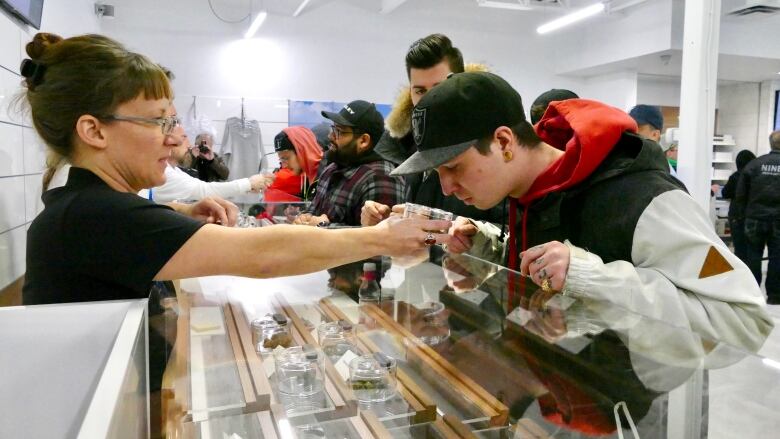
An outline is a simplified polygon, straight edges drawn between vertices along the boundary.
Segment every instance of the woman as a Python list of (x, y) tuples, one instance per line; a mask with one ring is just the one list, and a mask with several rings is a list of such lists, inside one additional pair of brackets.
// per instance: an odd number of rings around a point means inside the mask
[(742, 150), (737, 154), (736, 161), (737, 170), (730, 176), (727, 182), (723, 187), (721, 193), (722, 198), (730, 200), (728, 215), (728, 219), (731, 232), (735, 255), (746, 262), (747, 250), (747, 239), (745, 235), (744, 224), (744, 218), (740, 218), (735, 207), (738, 204), (736, 199), (736, 191), (741, 173), (745, 166), (756, 157), (754, 153), (748, 150)]
[(313, 132), (308, 128), (301, 126), (294, 126), (283, 129), (274, 139), (274, 148), (280, 160), (281, 168), (276, 174), (274, 181), (265, 192), (265, 201), (284, 201), (289, 199), (285, 194), (291, 195), (305, 201), (310, 201), (313, 197), (316, 188), (319, 164), (323, 157), (323, 153)]
[[(171, 106), (172, 91), (164, 72), (146, 57), (126, 50), (122, 45), (104, 36), (87, 35), (65, 39), (41, 32), (25, 47), (30, 58), (21, 64), (34, 126), (49, 147), (73, 165), (66, 186), (49, 191), (43, 197), (45, 208), (28, 230), (27, 267), (23, 301), (27, 304), (69, 302), (146, 297), (153, 281), (222, 274), (262, 277), (292, 275), (315, 271), (381, 254), (400, 255), (418, 251), (428, 243), (449, 241), (446, 235), (433, 235), (423, 230), (447, 229), (449, 222), (393, 219), (373, 227), (342, 230), (323, 230), (309, 227), (281, 226), (258, 229), (239, 229), (215, 224), (234, 225), (237, 207), (222, 200), (206, 199), (192, 205), (157, 205), (136, 195), (139, 190), (164, 184), (164, 172), (172, 149), (180, 143), (182, 132)], [(296, 246), (286, 245), (294, 239)]]

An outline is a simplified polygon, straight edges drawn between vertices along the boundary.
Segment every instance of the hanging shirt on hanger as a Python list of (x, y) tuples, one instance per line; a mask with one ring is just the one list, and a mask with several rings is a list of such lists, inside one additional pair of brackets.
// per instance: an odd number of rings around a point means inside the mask
[(258, 120), (243, 120), (237, 117), (230, 117), (226, 122), (223, 139), (221, 146), (221, 153), (230, 171), (230, 179), (245, 178), (256, 174), (261, 170), (265, 171), (266, 160), (262, 144), (261, 133)]

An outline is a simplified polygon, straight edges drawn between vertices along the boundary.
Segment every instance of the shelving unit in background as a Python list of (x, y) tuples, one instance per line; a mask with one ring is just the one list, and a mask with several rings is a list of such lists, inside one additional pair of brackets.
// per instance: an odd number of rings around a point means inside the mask
[(736, 170), (735, 157), (736, 144), (733, 137), (727, 133), (722, 135), (716, 135), (713, 137), (712, 148), (713, 153), (712, 160), (712, 176), (711, 178), (713, 183), (722, 185), (726, 183), (731, 174)]
[[(711, 180), (713, 184), (717, 184), (721, 186), (725, 185), (731, 175), (736, 169), (735, 159), (736, 143), (732, 135), (726, 134), (722, 134), (713, 136), (712, 149), (712, 169)], [(717, 197), (715, 201), (716, 222), (715, 227), (719, 236), (730, 239), (730, 231), (728, 226), (727, 215), (729, 207), (729, 200), (724, 199)]]

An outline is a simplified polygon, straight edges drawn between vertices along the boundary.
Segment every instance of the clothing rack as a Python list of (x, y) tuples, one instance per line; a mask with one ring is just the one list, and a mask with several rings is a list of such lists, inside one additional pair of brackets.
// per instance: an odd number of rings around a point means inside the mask
[(242, 97), (241, 100), (241, 118), (242, 128), (246, 128), (245, 105), (244, 107), (244, 97)]

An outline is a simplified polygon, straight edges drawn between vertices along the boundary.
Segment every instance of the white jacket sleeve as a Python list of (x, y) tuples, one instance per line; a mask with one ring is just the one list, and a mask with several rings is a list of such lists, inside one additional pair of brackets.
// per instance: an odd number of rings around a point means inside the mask
[[(689, 330), (702, 337), (705, 345), (715, 347), (711, 342), (722, 342), (753, 352), (759, 349), (774, 325), (766, 310), (765, 299), (748, 268), (726, 247), (715, 233), (705, 213), (689, 195), (678, 189), (659, 195), (649, 204), (639, 219), (633, 236), (632, 261), (616, 261), (606, 264), (596, 255), (569, 244), (571, 251), (570, 264), (563, 292), (588, 302), (590, 307), (598, 307), (599, 302), (610, 303), (605, 309), (617, 306), (668, 324), (670, 328)], [(632, 350), (644, 351), (641, 344), (655, 345), (663, 335), (653, 331), (632, 331)]]
[(251, 184), (248, 178), (239, 179), (227, 182), (205, 182), (189, 175), (177, 168), (169, 166), (165, 169), (166, 183), (161, 186), (153, 188), (153, 200), (158, 203), (164, 203), (179, 200), (199, 200), (211, 196), (215, 196), (223, 198), (228, 198), (240, 195), (245, 194), (251, 190)]

